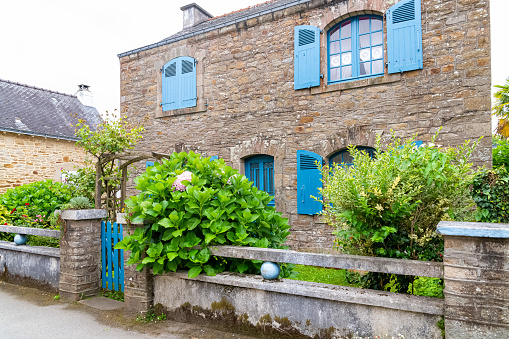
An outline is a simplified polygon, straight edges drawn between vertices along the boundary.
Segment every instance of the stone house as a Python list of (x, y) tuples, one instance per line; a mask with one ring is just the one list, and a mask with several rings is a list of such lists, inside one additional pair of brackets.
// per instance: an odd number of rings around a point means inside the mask
[(331, 247), (331, 229), (316, 215), (322, 206), (309, 198), (321, 183), (313, 161), (321, 160), (327, 163), (352, 161), (346, 147), (351, 144), (372, 152), (377, 134), (387, 141), (392, 129), (401, 138), (416, 135), (419, 142), (427, 142), (442, 125), (439, 142), (446, 146), (458, 145), (469, 139), (484, 137), (472, 158), (476, 165), (491, 165), (490, 70), (490, 25), (489, 0), (272, 0), (246, 9), (215, 17), (194, 3), (181, 8), (184, 14), (183, 30), (159, 42), (120, 54), (121, 80), (121, 105), (133, 121), (140, 121), (147, 113), (151, 118), (137, 149), (170, 153), (174, 151), (193, 150), (205, 156), (218, 156), (253, 180), (257, 186), (273, 195), (276, 209), (288, 217), (292, 226), (292, 234), (288, 243), (293, 247)]
[(91, 100), (91, 94), (86, 85), (80, 85), (76, 95), (70, 95), (0, 79), (0, 194), (4, 193), (7, 189), (24, 184), (42, 180), (51, 179), (61, 182), (61, 169), (72, 170), (77, 166), (83, 165), (85, 154), (83, 149), (75, 145), (76, 139), (73, 126), (77, 121), (76, 117), (84, 119), (92, 126), (103, 122), (96, 108), (92, 107)]

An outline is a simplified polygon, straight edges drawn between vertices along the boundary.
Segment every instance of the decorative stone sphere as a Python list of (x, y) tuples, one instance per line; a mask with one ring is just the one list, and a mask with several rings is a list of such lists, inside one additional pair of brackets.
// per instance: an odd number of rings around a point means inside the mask
[(27, 241), (27, 237), (26, 235), (16, 234), (14, 238), (14, 241), (16, 245), (24, 245)]
[(261, 267), (261, 274), (263, 278), (269, 280), (273, 280), (278, 278), (280, 273), (280, 268), (278, 264), (271, 262), (264, 262)]

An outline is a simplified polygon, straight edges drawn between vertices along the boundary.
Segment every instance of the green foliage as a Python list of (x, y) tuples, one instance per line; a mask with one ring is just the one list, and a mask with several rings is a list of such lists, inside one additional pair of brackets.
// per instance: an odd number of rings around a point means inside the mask
[(90, 127), (85, 120), (80, 119), (76, 126), (75, 135), (80, 139), (76, 144), (82, 146), (86, 152), (92, 155), (98, 159), (105, 156), (122, 152), (127, 149), (133, 149), (137, 140), (141, 138), (141, 132), (145, 129), (141, 126), (134, 126), (127, 121), (127, 116), (119, 119), (108, 119), (96, 126), (96, 131), (91, 131)]
[(495, 99), (495, 103), (492, 109), (492, 114), (500, 119), (497, 128), (496, 132), (505, 138), (509, 138), (509, 80), (506, 80), (506, 85), (495, 85), (495, 87), (499, 89), (494, 95)]
[(101, 289), (101, 296), (111, 299), (124, 302), (124, 292), (120, 291), (113, 291), (105, 289)]
[(301, 265), (296, 265), (291, 275), (288, 279), (303, 281), (307, 281), (323, 283), (331, 284), (335, 285), (348, 286), (352, 285), (348, 280), (347, 276), (349, 272), (348, 270), (340, 269), (334, 269), (318, 267)]
[[(211, 255), (210, 246), (219, 245), (251, 246), (269, 248), (283, 248), (282, 244), (286, 241), (290, 227), (286, 219), (272, 207), (266, 205), (273, 199), (268, 194), (252, 186), (252, 182), (224, 163), (222, 159), (212, 161), (192, 152), (172, 153), (170, 158), (152, 166), (135, 180), (140, 194), (126, 201), (131, 223), (146, 223), (145, 228), (137, 228), (134, 233), (124, 239), (116, 248), (132, 250), (128, 264), (137, 264), (138, 271), (146, 267), (153, 269), (154, 274), (188, 268), (190, 278), (204, 272), (210, 276), (225, 270), (243, 273), (258, 273), (262, 262), (238, 259), (220, 258)], [(282, 265), (281, 276), (288, 277), (291, 265)]]
[(62, 171), (66, 176), (65, 183), (69, 188), (73, 197), (82, 196), (87, 197), (90, 201), (94, 201), (95, 180), (96, 172), (92, 166), (86, 166), (88, 167), (80, 168), (76, 169), (76, 173), (70, 173), (69, 171), (63, 170)]
[(41, 227), (45, 228), (49, 227), (49, 218), (51, 213), (55, 210), (60, 209), (62, 205), (70, 201), (71, 195), (69, 188), (63, 184), (49, 180), (36, 182), (19, 186), (15, 188), (7, 190), (4, 194), (0, 196), (0, 204), (9, 209), (11, 215), (10, 222), (14, 225), (22, 226)]
[(441, 331), (442, 338), (446, 339), (445, 338), (445, 324), (444, 317), (443, 315), (439, 321), (437, 321), (437, 326)]
[(493, 157), (493, 168), (498, 168), (503, 166), (509, 170), (509, 140), (506, 138), (498, 136), (494, 136), (493, 141), (496, 146), (492, 151)]
[[(352, 147), (348, 148), (354, 159), (353, 166), (346, 168), (339, 164), (330, 169), (326, 166), (321, 169), (324, 179), (324, 186), (321, 190), (324, 206), (323, 214), (326, 222), (336, 228), (337, 244), (345, 253), (408, 259), (442, 261), (443, 241), (436, 231), (437, 223), (444, 218), (463, 218), (473, 206), (469, 193), (469, 186), (473, 176), (469, 159), (477, 143), (470, 145), (469, 141), (456, 148), (441, 148), (435, 145), (436, 134), (429, 145), (416, 148), (413, 143), (414, 139), (403, 142), (394, 136), (387, 148), (383, 153), (378, 137), (376, 155), (373, 159), (367, 154)], [(391, 275), (372, 273), (364, 277), (367, 287), (381, 289), (390, 282)], [(411, 279), (410, 277), (399, 277), (399, 291), (406, 291)]]
[(71, 198), (69, 202), (63, 205), (62, 206), (61, 210), (76, 209), (89, 209), (93, 208), (93, 204), (91, 202), (89, 198), (83, 196), (79, 196), (77, 197)]
[(486, 170), (478, 172), (474, 178), (471, 194), (477, 206), (475, 217), (476, 221), (484, 222), (505, 223), (509, 223), (509, 174), (506, 168), (504, 166), (491, 170)]
[(432, 297), (439, 298), (444, 298), (443, 290), (444, 288), (444, 283), (443, 279), (438, 278), (424, 277), (418, 277), (410, 284), (407, 292), (416, 295)]

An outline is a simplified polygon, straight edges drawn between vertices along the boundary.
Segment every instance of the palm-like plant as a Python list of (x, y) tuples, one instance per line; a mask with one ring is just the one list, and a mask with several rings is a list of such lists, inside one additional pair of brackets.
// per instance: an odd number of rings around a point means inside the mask
[(499, 118), (498, 127), (497, 125), (496, 133), (507, 138), (509, 137), (509, 80), (506, 79), (506, 85), (495, 85), (494, 87), (501, 89), (494, 94), (496, 101), (492, 109), (493, 110), (493, 114)]

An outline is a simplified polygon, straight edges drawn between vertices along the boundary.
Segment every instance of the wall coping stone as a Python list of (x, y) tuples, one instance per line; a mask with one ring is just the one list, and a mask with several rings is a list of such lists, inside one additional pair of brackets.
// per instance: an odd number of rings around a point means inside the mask
[(281, 293), (336, 301), (394, 309), (436, 315), (444, 315), (443, 299), (411, 295), (380, 291), (351, 287), (340, 286), (321, 283), (283, 279), (268, 281), (261, 276), (225, 272), (212, 276), (200, 275), (191, 279), (187, 277), (187, 272), (177, 272), (175, 273), (167, 273), (159, 276), (157, 275), (153, 277), (155, 278), (175, 275), (181, 279), (190, 280), (196, 280), (204, 282), (225, 285), (262, 290)]
[(11, 242), (4, 241), (0, 241), (0, 249), (2, 249), (14, 251), (40, 255), (53, 257), (60, 258), (60, 249), (56, 248), (40, 246), (16, 245), (15, 243)]
[(102, 219), (107, 217), (107, 211), (104, 209), (89, 209), (87, 210), (66, 210), (62, 212), (62, 219), (67, 220), (85, 220), (98, 219)]
[(340, 254), (325, 254), (300, 252), (289, 250), (236, 246), (210, 246), (211, 254), (217, 256), (232, 258), (269, 261), (282, 263), (286, 263), (344, 269), (349, 269), (396, 274), (435, 277), (439, 278), (443, 277), (443, 264), (440, 262), (436, 262), (402, 259)]
[(479, 237), (486, 238), (509, 238), (509, 224), (491, 223), (466, 222), (448, 221), (440, 221), (437, 227), (437, 232), (442, 235), (457, 236)]
[(0, 232), (14, 233), (26, 235), (33, 235), (51, 237), (56, 238), (60, 238), (61, 234), (59, 230), (52, 230), (37, 228), (27, 227), (23, 227), (7, 225), (0, 225)]

